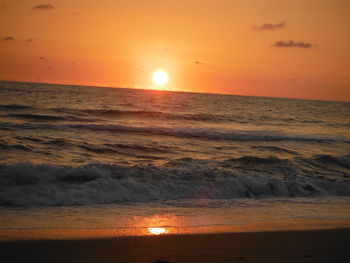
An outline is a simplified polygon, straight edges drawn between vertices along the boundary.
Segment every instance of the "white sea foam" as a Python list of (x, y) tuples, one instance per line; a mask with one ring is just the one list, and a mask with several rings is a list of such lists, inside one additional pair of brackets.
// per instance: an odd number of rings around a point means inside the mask
[[(46, 206), (103, 204), (133, 202), (145, 202), (155, 200), (197, 199), (261, 198), (272, 197), (302, 197), (325, 196), (350, 196), (350, 182), (349, 177), (350, 157), (335, 158), (328, 156), (317, 156), (311, 159), (302, 159), (284, 160), (273, 157), (269, 158), (246, 157), (223, 161), (213, 161), (197, 160), (188, 158), (173, 161), (163, 166), (142, 166), (126, 167), (114, 165), (98, 164), (93, 164), (77, 167), (54, 166), (46, 164), (40, 165), (35, 165), (27, 163), (14, 165), (0, 165), (0, 205), (24, 206), (48, 205)], [(331, 171), (323, 170), (323, 166), (333, 166)]]

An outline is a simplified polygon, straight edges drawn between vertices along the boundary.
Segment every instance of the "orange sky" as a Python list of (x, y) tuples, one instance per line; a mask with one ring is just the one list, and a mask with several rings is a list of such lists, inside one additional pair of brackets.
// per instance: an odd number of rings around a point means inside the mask
[(49, 0), (45, 1), (31, 0), (0, 0), (0, 80), (11, 80), (122, 87), (152, 88), (151, 73), (159, 67), (169, 72), (171, 81), (165, 88), (172, 90), (264, 96), (291, 97), (350, 101), (350, 32), (349, 0), (146, 0)]

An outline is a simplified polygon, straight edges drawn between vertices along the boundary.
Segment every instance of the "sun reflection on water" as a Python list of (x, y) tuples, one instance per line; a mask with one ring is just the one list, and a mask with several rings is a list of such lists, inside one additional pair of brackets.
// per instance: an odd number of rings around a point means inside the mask
[(180, 225), (181, 225), (181, 221), (178, 218), (178, 217), (172, 214), (157, 214), (147, 217), (134, 217), (132, 218), (134, 226), (139, 229), (142, 229), (143, 234), (150, 235), (154, 235), (175, 234), (176, 230), (175, 232), (174, 226), (175, 228)]

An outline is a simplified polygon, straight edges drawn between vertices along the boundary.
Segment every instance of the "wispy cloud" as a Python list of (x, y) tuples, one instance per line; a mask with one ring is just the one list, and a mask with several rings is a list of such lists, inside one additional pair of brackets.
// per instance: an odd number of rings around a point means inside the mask
[(256, 30), (266, 30), (270, 31), (280, 29), (285, 28), (287, 24), (286, 25), (286, 21), (282, 21), (279, 23), (275, 24), (267, 23), (262, 24), (264, 25), (258, 26), (257, 26), (252, 27)]
[(271, 45), (274, 47), (291, 48), (312, 48), (318, 46), (311, 43), (300, 41), (296, 41), (291, 40), (287, 41), (278, 41)]
[(1, 40), (6, 41), (12, 41), (16, 39), (12, 36), (8, 36), (6, 37), (0, 38)]
[(54, 9), (54, 6), (50, 4), (39, 4), (41, 5), (37, 5), (32, 8), (34, 10), (50, 10)]

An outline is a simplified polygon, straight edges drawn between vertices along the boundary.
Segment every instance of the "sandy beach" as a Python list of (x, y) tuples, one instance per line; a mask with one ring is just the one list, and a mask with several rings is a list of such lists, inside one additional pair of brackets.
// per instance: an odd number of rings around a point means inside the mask
[(136, 263), (195, 262), (306, 262), (348, 262), (350, 255), (348, 244), (350, 237), (350, 228), (346, 229), (294, 231), (214, 234), (184, 235), (168, 235), (133, 237), (102, 238), (96, 239), (64, 240), (43, 240), (0, 242), (1, 262), (111, 262)]

